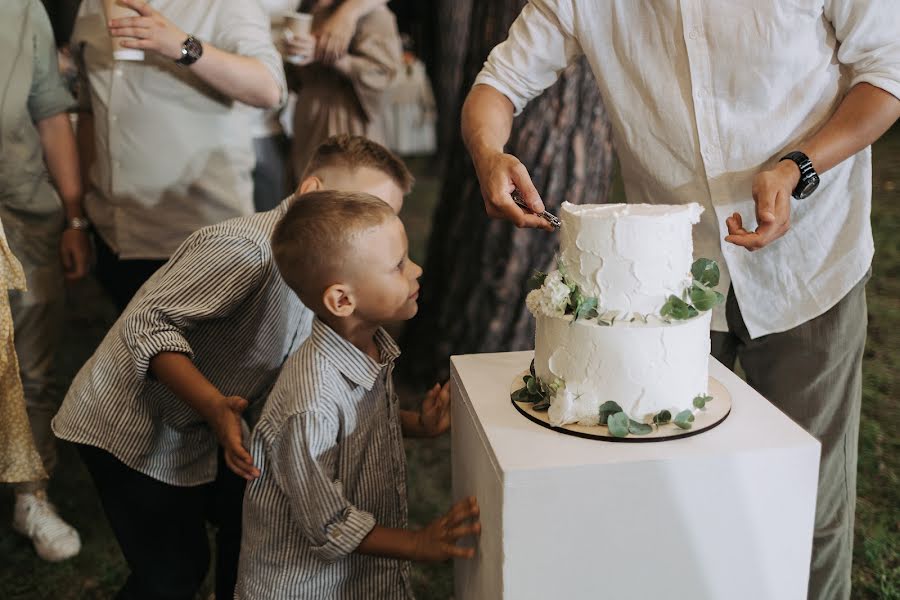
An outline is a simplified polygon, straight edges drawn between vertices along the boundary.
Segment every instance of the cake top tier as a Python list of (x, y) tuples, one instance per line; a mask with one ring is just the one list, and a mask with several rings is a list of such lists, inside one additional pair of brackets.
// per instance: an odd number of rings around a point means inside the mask
[(626, 313), (657, 314), (669, 295), (679, 296), (691, 282), (690, 270), (693, 259), (692, 226), (699, 221), (703, 209), (699, 204), (675, 205), (624, 204), (578, 205), (563, 203), (560, 215), (562, 226), (560, 232), (560, 264), (568, 279), (578, 284), (584, 294), (598, 298), (600, 308)]

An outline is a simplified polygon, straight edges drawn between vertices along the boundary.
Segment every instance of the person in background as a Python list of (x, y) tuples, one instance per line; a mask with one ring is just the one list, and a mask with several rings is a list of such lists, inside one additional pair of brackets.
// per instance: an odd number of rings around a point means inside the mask
[[(289, 124), (293, 114), (282, 115), (283, 111), (292, 110), (296, 96), (281, 110), (259, 110), (254, 120), (254, 139), (255, 165), (253, 170), (254, 206), (256, 211), (272, 210), (287, 194), (293, 180), (289, 162), (290, 142), (282, 124), (286, 120)], [(360, 17), (377, 7), (386, 4), (387, 0), (346, 0), (341, 7), (325, 20), (315, 35), (304, 39), (298, 45), (305, 55), (313, 55), (316, 51), (317, 38), (319, 42), (319, 52), (324, 56), (339, 58), (345, 54)], [(299, 0), (259, 0), (261, 6), (270, 19), (273, 42), (278, 48), (284, 39), (283, 22), (285, 14), (297, 11)]]
[[(98, 278), (122, 310), (136, 291), (191, 233), (202, 227), (254, 212), (251, 172), (255, 163), (249, 106), (271, 109), (282, 104), (287, 94), (281, 58), (272, 43), (268, 19), (256, 2), (240, 0), (159, 0), (150, 5), (143, 0), (119, 0), (120, 4), (138, 11), (139, 16), (107, 22), (101, 0), (83, 0), (72, 36), (72, 47), (82, 78), (78, 135), (88, 189), (85, 206), (97, 232)], [(122, 45), (145, 51), (144, 61), (113, 60), (110, 35), (133, 38)]]
[[(10, 0), (0, 4), (0, 167), (0, 221), (7, 232), (10, 249), (23, 265), (26, 286), (15, 285), (9, 296), (21, 382), (33, 439), (44, 467), (20, 471), (15, 490), (14, 529), (32, 539), (37, 555), (46, 560), (63, 560), (79, 553), (80, 541), (77, 531), (60, 518), (47, 497), (48, 474), (53, 472), (56, 461), (56, 441), (49, 424), (59, 405), (54, 388), (54, 363), (62, 329), (65, 294), (64, 280), (78, 280), (87, 273), (91, 254), (82, 205), (82, 190), (75, 140), (67, 112), (74, 102), (58, 71), (57, 52), (49, 19), (39, 0)], [(16, 357), (4, 356), (6, 387), (15, 386), (8, 371)], [(15, 268), (3, 275), (15, 282)]]
[[(343, 133), (364, 136), (381, 143), (384, 139), (381, 117), (384, 94), (402, 67), (402, 47), (394, 14), (381, 2), (370, 0), (366, 3), (369, 13), (360, 12), (359, 3), (348, 0), (316, 0), (309, 9), (314, 18), (312, 35), (296, 37), (285, 41), (285, 52), (290, 55), (309, 56), (305, 64), (288, 68), (292, 88), (297, 94), (293, 123), (294, 138), (292, 143), (291, 162), (295, 173), (302, 173), (316, 147), (329, 136)], [(350, 19), (360, 14), (352, 35), (348, 37)], [(314, 40), (316, 53), (309, 54), (308, 49)], [(349, 38), (345, 54), (340, 53)]]

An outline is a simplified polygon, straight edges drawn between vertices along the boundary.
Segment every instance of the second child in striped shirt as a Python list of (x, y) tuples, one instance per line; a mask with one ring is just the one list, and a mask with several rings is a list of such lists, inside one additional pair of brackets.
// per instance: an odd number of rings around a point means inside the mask
[(426, 396), (419, 412), (400, 410), (392, 381), (392, 372), (399, 350), (382, 326), (410, 319), (417, 313), (418, 279), (423, 270), (407, 256), (407, 239), (402, 223), (387, 204), (368, 194), (326, 191), (306, 194), (296, 200), (277, 227), (271, 240), (275, 261), (285, 281), (315, 314), (311, 335), (285, 364), (254, 431), (250, 448), (261, 475), (247, 487), (244, 503), (243, 533), (236, 598), (270, 600), (309, 598), (350, 599), (412, 599), (409, 560), (432, 561), (474, 557), (474, 547), (457, 543), (480, 534), (479, 511), (475, 497), (463, 499), (422, 530), (410, 530), (407, 521), (406, 465), (402, 436), (436, 436), (449, 430), (449, 391), (436, 385)]

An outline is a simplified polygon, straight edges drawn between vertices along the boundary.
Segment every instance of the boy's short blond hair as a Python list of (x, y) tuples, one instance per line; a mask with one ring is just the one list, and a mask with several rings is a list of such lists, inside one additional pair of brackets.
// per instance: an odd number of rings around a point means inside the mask
[(342, 167), (350, 169), (369, 167), (380, 171), (392, 179), (405, 195), (412, 190), (414, 178), (402, 160), (387, 148), (365, 137), (346, 134), (341, 134), (330, 137), (317, 147), (304, 172), (302, 180), (327, 167)]
[(272, 237), (272, 249), (275, 262), (283, 278), (288, 285), (308, 307), (317, 310), (323, 291), (330, 285), (336, 283), (348, 261), (353, 259), (355, 237), (370, 228), (375, 227), (396, 216), (392, 208), (382, 200), (368, 193), (327, 190), (311, 192), (301, 195), (292, 203), (276, 227)]

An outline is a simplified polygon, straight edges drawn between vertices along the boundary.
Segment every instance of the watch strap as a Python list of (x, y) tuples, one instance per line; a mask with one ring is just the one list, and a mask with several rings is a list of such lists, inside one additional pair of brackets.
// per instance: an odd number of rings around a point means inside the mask
[(193, 35), (189, 35), (186, 40), (182, 43), (181, 52), (181, 57), (176, 60), (176, 64), (183, 66), (189, 66), (196, 62), (203, 54), (203, 48), (201, 43)]
[(806, 194), (802, 193), (808, 188), (810, 183), (814, 181), (818, 185), (818, 175), (814, 168), (811, 160), (805, 153), (798, 151), (792, 151), (782, 157), (779, 161), (790, 160), (796, 164), (800, 172), (800, 177), (797, 185), (792, 192), (793, 197), (799, 199), (806, 196), (814, 190), (809, 190)]
[(68, 229), (83, 231), (88, 231), (91, 227), (91, 223), (87, 218), (81, 217), (74, 217), (67, 220), (66, 227)]

